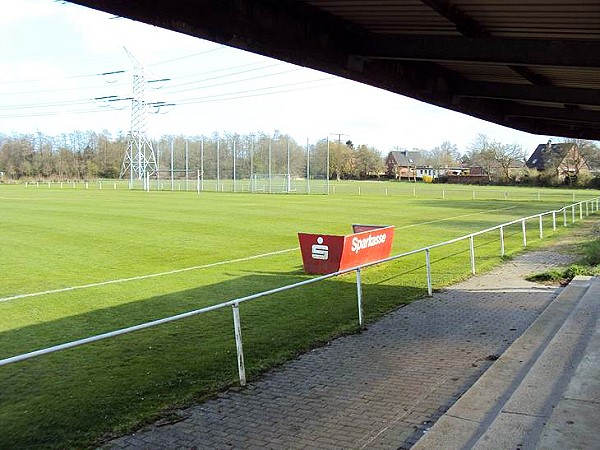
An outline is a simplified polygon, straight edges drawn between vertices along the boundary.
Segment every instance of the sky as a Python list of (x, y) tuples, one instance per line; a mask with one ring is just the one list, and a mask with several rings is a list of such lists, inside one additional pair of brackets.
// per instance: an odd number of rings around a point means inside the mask
[(169, 105), (151, 109), (147, 117), (147, 135), (152, 138), (168, 135), (196, 136), (228, 133), (279, 132), (288, 134), (301, 144), (326, 138), (350, 140), (356, 145), (365, 144), (375, 147), (384, 154), (397, 147), (409, 149), (431, 149), (445, 141), (455, 143), (463, 154), (479, 134), (485, 134), (490, 140), (520, 144), (528, 154), (553, 137), (534, 135), (507, 128), (372, 87), (279, 61), (64, 2), (49, 0), (0, 0), (3, 13), (0, 17), (0, 134), (41, 132), (50, 136), (77, 130), (108, 131), (114, 135), (127, 132), (131, 126), (131, 102), (124, 99), (132, 97), (134, 59), (142, 66), (147, 80), (145, 94), (147, 102), (164, 102)]

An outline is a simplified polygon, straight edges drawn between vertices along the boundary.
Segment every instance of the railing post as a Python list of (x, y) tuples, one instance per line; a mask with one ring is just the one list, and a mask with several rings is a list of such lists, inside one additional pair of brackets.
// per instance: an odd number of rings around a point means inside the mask
[(430, 253), (430, 249), (428, 248), (427, 247), (425, 251), (426, 261), (427, 284), (428, 293), (428, 296), (431, 297), (432, 295), (432, 285), (431, 272)]
[(556, 211), (554, 211), (553, 210), (552, 215), (553, 231), (556, 231), (557, 228), (556, 223)]
[(363, 320), (363, 316), (362, 293), (361, 272), (361, 268), (356, 268), (356, 278), (357, 294), (358, 310), (358, 314), (359, 326), (361, 330), (364, 329)]
[(500, 242), (501, 246), (500, 248), (502, 257), (505, 256), (505, 248), (504, 231), (504, 227), (502, 226), (500, 226)]
[(579, 204), (579, 212), (580, 220), (583, 220), (583, 205), (581, 201)]
[(541, 213), (539, 216), (539, 227), (540, 239), (544, 238), (543, 237), (543, 218)]
[(571, 208), (572, 210), (572, 223), (575, 223), (575, 205), (573, 204)]
[(563, 210), (563, 226), (566, 227), (567, 225), (567, 215), (566, 206)]
[(240, 317), (239, 312), (239, 304), (235, 303), (232, 307), (233, 311), (234, 329), (236, 345), (238, 367), (240, 383), (242, 387), (246, 385), (246, 378), (244, 361), (242, 340), (241, 329)]
[(474, 241), (474, 237), (472, 234), (470, 237), (470, 251), (471, 267), (471, 271), (474, 276), (476, 274), (475, 261)]
[(526, 247), (527, 245), (526, 228), (526, 224), (524, 218), (522, 221), (522, 226), (523, 242), (523, 246)]
[(585, 203), (586, 205), (586, 216), (589, 216), (589, 202), (587, 199)]

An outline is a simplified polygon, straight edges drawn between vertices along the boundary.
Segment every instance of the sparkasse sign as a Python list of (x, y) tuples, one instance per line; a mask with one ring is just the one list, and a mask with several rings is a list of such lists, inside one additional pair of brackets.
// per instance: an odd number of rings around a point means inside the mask
[(393, 242), (394, 232), (394, 226), (360, 225), (353, 225), (354, 234), (343, 236), (319, 234), (298, 233), (305, 273), (314, 274), (326, 274), (353, 267), (366, 263), (386, 258), (390, 255)]

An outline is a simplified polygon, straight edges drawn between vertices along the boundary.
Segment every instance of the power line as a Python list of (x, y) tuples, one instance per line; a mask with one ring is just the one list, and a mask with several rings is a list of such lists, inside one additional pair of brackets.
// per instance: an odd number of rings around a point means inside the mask
[[(270, 92), (245, 95), (234, 95), (237, 93), (229, 93), (193, 99), (177, 103), (170, 103), (162, 106), (170, 106), (199, 104), (226, 101), (280, 94), (283, 93), (300, 91), (319, 88), (334, 86), (340, 83), (336, 81), (335, 83), (328, 84), (317, 86), (312, 86), (281, 90)], [(17, 118), (34, 117), (53, 116), (78, 114), (113, 112), (115, 111), (111, 109), (103, 109), (93, 108), (95, 109), (64, 110), (22, 114), (10, 114), (0, 115), (0, 118)], [(309, 82), (302, 82), (305, 83), (324, 81), (336, 77), (329, 77), (319, 80), (313, 80)], [(263, 88), (258, 90), (273, 89), (277, 87)], [(290, 85), (296, 85), (299, 83), (293, 83)], [(278, 87), (284, 87), (287, 85), (281, 85)], [(247, 92), (253, 91), (242, 91), (242, 93)], [(232, 95), (236, 96), (230, 97)]]

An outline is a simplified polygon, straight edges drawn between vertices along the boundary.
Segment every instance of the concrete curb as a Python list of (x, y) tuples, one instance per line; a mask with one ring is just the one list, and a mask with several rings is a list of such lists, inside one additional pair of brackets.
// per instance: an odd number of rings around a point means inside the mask
[[(540, 316), (458, 401), (436, 423), (415, 445), (413, 449), (516, 448), (534, 448), (541, 435), (554, 407), (560, 402), (561, 396), (572, 379), (585, 352), (591, 352), (587, 365), (588, 369), (581, 369), (581, 376), (588, 376), (591, 370), (598, 370), (599, 357), (589, 342), (597, 327), (598, 310), (600, 295), (600, 279), (594, 280), (590, 277), (576, 277), (555, 299)], [(598, 389), (596, 384), (587, 381), (585, 391)], [(557, 423), (566, 423), (563, 417), (557, 416), (552, 423), (559, 428)], [(556, 439), (556, 432), (543, 434), (550, 440)], [(564, 411), (573, 410), (565, 399)]]

